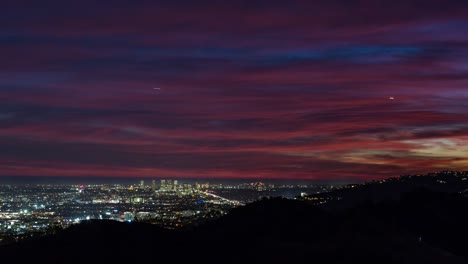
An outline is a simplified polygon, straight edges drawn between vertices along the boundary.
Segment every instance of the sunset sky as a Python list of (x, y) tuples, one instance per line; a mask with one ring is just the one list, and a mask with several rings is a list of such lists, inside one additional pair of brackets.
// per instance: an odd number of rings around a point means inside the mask
[(468, 1), (334, 1), (130, 1), (13, 1), (6, 0), (0, 3), (0, 176), (83, 176), (224, 178), (377, 179), (411, 173), (422, 173), (447, 169), (468, 170)]

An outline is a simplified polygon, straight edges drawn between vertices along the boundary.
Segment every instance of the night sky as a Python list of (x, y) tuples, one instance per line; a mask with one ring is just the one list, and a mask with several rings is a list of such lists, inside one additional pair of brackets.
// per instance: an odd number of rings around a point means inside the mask
[(74, 176), (246, 178), (354, 179), (365, 180), (448, 169), (468, 170), (468, 1), (380, 1), (374, 0), (270, 1), (35, 1), (5, 0), (0, 6), (0, 176)]

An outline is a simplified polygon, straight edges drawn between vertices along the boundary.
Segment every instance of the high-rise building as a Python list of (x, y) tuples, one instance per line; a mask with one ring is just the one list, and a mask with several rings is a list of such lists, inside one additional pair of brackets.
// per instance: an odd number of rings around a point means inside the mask
[(171, 179), (169, 179), (168, 181), (167, 179), (167, 184), (166, 189), (169, 191), (173, 189), (172, 186), (173, 188), (173, 184)]
[(141, 180), (140, 183), (140, 187), (144, 187), (144, 180)]
[(173, 190), (176, 191), (178, 190), (178, 180), (174, 180), (173, 183)]
[(153, 191), (156, 190), (156, 180), (152, 180), (152, 189)]
[(160, 190), (165, 191), (167, 188), (167, 184), (165, 179), (161, 179), (161, 181)]

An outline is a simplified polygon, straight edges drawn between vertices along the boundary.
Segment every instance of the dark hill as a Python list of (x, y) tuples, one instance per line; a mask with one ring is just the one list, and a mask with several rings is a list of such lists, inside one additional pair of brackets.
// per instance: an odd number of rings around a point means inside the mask
[(466, 237), (466, 198), (438, 193), (426, 192), (408, 194), (399, 201), (376, 203), (364, 203), (351, 210), (341, 213), (331, 213), (303, 201), (287, 200), (278, 198), (263, 200), (234, 210), (226, 216), (190, 230), (172, 231), (141, 223), (125, 223), (102, 221), (90, 221), (72, 227), (52, 236), (1, 247), (0, 252), (4, 260), (12, 259), (17, 263), (442, 263), (466, 263), (467, 252), (463, 251), (468, 245), (461, 237)]
[(434, 173), (423, 175), (407, 175), (396, 178), (392, 178), (379, 181), (367, 182), (363, 184), (353, 184), (341, 187), (326, 193), (313, 194), (305, 198), (316, 203), (327, 201), (322, 207), (328, 210), (337, 211), (345, 210), (350, 208), (354, 208), (361, 203), (370, 201), (374, 202), (397, 201), (408, 193), (424, 190), (442, 193), (468, 193), (468, 172), (446, 171)]

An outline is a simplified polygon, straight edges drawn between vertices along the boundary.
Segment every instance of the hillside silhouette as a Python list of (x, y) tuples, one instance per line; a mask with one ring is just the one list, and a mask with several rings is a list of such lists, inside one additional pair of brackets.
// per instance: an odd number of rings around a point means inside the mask
[(329, 210), (336, 210), (338, 211), (356, 207), (360, 203), (369, 202), (395, 201), (399, 200), (408, 193), (424, 190), (443, 193), (467, 193), (468, 187), (468, 172), (445, 171), (423, 175), (409, 175), (377, 181), (367, 182), (363, 184), (352, 184), (338, 188), (330, 192), (315, 194), (306, 197), (316, 202), (327, 201), (323, 207)]
[[(16, 263), (110, 263), (303, 263), (467, 263), (468, 257), (468, 202), (464, 192), (435, 190), (419, 187), (402, 192), (397, 199), (358, 199), (354, 205), (338, 210), (331, 210), (324, 205), (318, 206), (307, 200), (290, 200), (279, 198), (265, 199), (233, 209), (230, 213), (214, 221), (180, 230), (169, 230), (142, 223), (123, 223), (111, 221), (87, 221), (64, 230), (54, 235), (0, 247), (0, 253), (6, 259), (14, 259)], [(363, 188), (352, 188), (351, 192), (362, 192)]]

